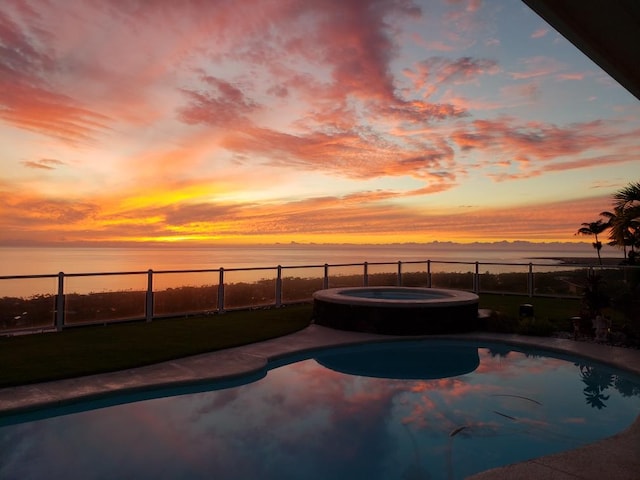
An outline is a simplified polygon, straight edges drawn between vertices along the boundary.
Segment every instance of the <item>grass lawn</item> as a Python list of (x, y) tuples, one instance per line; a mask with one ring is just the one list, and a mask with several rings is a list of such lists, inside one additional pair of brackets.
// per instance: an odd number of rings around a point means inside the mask
[[(306, 327), (311, 320), (312, 304), (304, 304), (275, 309), (234, 311), (219, 315), (157, 320), (150, 323), (128, 323), (71, 328), (58, 333), (47, 333), (10, 337), (0, 337), (0, 388), (126, 369), (256, 342), (285, 335)], [(567, 330), (571, 328), (569, 319), (579, 313), (580, 300), (489, 294), (481, 294), (480, 307), (499, 312), (499, 319), (488, 326), (490, 330), (544, 335), (553, 330)], [(530, 303), (534, 306), (535, 322), (534, 329), (523, 325), (519, 317), (519, 306), (524, 303)]]
[(481, 294), (479, 307), (489, 309), (500, 313), (508, 318), (515, 319), (519, 318), (519, 309), (521, 304), (531, 304), (534, 309), (534, 315), (537, 319), (551, 323), (556, 330), (571, 330), (571, 325), (570, 318), (579, 315), (581, 306), (581, 300), (570, 298), (566, 299), (539, 297), (535, 297), (493, 294)]
[(232, 347), (286, 335), (306, 327), (311, 319), (312, 305), (304, 304), (277, 309), (228, 312), (222, 315), (202, 316), (186, 318), (157, 320), (150, 323), (132, 323), (85, 327), (68, 329), (58, 333), (47, 333), (10, 337), (0, 337), (0, 388), (5, 387), (113, 371), (156, 363), (173, 359)]

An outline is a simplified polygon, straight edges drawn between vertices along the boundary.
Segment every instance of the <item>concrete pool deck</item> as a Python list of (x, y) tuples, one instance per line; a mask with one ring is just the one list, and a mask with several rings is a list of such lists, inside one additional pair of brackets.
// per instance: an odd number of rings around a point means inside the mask
[[(583, 357), (620, 368), (640, 375), (640, 350), (636, 350), (555, 338), (485, 333), (474, 333), (450, 335), (399, 337), (335, 330), (317, 325), (311, 325), (305, 329), (287, 336), (243, 346), (128, 370), (45, 383), (0, 389), (0, 416), (29, 412), (44, 408), (69, 405), (83, 401), (146, 391), (209, 383), (220, 380), (230, 380), (248, 375), (264, 373), (268, 363), (293, 354), (301, 354), (322, 348), (388, 340), (428, 338), (467, 340), (477, 340), (543, 349)], [(634, 423), (622, 432), (593, 444), (576, 449), (482, 472), (470, 477), (475, 480), (520, 479), (538, 479), (567, 480), (608, 478), (618, 480), (639, 478), (640, 466), (640, 415)]]

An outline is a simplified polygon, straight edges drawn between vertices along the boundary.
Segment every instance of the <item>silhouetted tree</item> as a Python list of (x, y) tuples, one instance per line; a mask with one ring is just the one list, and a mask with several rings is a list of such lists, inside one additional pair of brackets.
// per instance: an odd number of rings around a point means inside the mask
[[(594, 222), (582, 223), (582, 227), (578, 230), (577, 235), (595, 235), (595, 240), (592, 244), (597, 251), (599, 263), (602, 264), (600, 253), (602, 246), (598, 235), (609, 228), (609, 245), (623, 249), (625, 261), (629, 263), (635, 263), (637, 256), (636, 249), (640, 249), (640, 181), (628, 185), (617, 192), (613, 195), (614, 205), (613, 211), (604, 211), (599, 214), (607, 221), (598, 220)], [(626, 253), (629, 246), (630, 252)]]
[(636, 255), (635, 249), (640, 247), (640, 182), (631, 183), (626, 187), (617, 192), (614, 196), (616, 219), (616, 223), (611, 226), (620, 231), (631, 247), (633, 254), (629, 259), (634, 262)]
[(599, 241), (598, 236), (600, 234), (608, 228), (608, 224), (600, 220), (595, 221), (587, 223), (582, 223), (582, 227), (576, 232), (576, 235), (591, 235), (595, 236), (595, 240), (592, 244), (595, 249), (596, 249), (599, 263), (601, 266), (602, 262), (600, 252), (602, 248), (602, 242)]
[(599, 215), (607, 219), (606, 225), (609, 230), (609, 237), (610, 241), (608, 244), (612, 246), (622, 247), (625, 260), (627, 257), (627, 247), (631, 246), (633, 250), (633, 239), (622, 208), (616, 207), (613, 212), (607, 211), (601, 212)]
[(636, 183), (631, 183), (626, 187), (617, 192), (614, 196), (615, 204), (616, 207), (620, 207), (623, 209), (636, 208), (636, 212), (638, 212), (637, 208), (640, 207), (640, 182), (634, 182)]

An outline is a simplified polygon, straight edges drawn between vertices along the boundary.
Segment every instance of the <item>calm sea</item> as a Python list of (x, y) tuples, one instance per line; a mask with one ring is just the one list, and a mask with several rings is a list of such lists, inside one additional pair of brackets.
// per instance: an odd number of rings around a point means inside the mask
[[(559, 263), (548, 258), (559, 257), (587, 257), (595, 259), (594, 251), (590, 244), (478, 244), (466, 245), (440, 243), (436, 244), (368, 245), (324, 245), (292, 244), (282, 245), (191, 248), (169, 247), (141, 248), (34, 248), (0, 247), (0, 276), (38, 275), (117, 272), (138, 272), (170, 270), (230, 269), (287, 266), (305, 266), (329, 264), (347, 264), (385, 262), (437, 261), (456, 262), (537, 263), (551, 265)], [(137, 275), (104, 277), (97, 276), (70, 278), (66, 284), (70, 291), (96, 291), (128, 288), (146, 289), (146, 274)], [(35, 280), (0, 280), (0, 297), (52, 292), (57, 288), (54, 278)], [(153, 284), (157, 287), (167, 287), (181, 284), (216, 283), (216, 273), (189, 274), (189, 279), (177, 274), (165, 275)], [(261, 278), (273, 277), (274, 272), (227, 272), (225, 282), (254, 281)], [(296, 276), (322, 276), (321, 269), (295, 269)], [(448, 271), (469, 270), (469, 266), (443, 265), (438, 269)], [(369, 271), (393, 271), (394, 267), (372, 266)], [(616, 257), (622, 255), (617, 250), (605, 250), (602, 255)], [(354, 273), (343, 268), (340, 273)]]
[[(259, 246), (246, 246), (191, 248), (168, 247), (156, 248), (80, 248), (58, 247), (50, 248), (20, 247), (0, 247), (0, 276), (69, 273), (81, 273), (160, 270), (181, 270), (198, 269), (274, 267), (278, 265), (288, 266), (375, 262), (420, 261), (424, 260), (472, 262), (497, 262), (518, 263), (522, 262), (549, 263), (540, 257), (593, 257), (595, 262), (594, 249), (588, 244), (480, 244), (464, 245), (440, 243), (421, 245), (412, 244), (394, 245), (320, 245), (298, 244)], [(622, 255), (617, 251), (604, 249), (602, 255), (614, 257)]]

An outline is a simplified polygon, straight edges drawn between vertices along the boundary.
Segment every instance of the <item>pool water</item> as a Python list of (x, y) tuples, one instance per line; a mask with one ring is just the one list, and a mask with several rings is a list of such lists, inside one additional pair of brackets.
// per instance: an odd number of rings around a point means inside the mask
[(451, 296), (435, 290), (432, 291), (424, 289), (405, 289), (399, 288), (377, 289), (366, 289), (368, 288), (358, 289), (352, 288), (340, 293), (342, 295), (350, 297), (392, 300), (413, 300), (420, 301), (447, 298)]
[(0, 431), (0, 479), (126, 478), (185, 479), (355, 479), (458, 479), (486, 469), (574, 448), (614, 434), (628, 427), (640, 413), (640, 379), (584, 360), (555, 358), (542, 352), (525, 351), (503, 345), (440, 342), (431, 340), (397, 342), (322, 351), (313, 358), (280, 360), (260, 381), (230, 388), (143, 401), (15, 424), (5, 419)]

